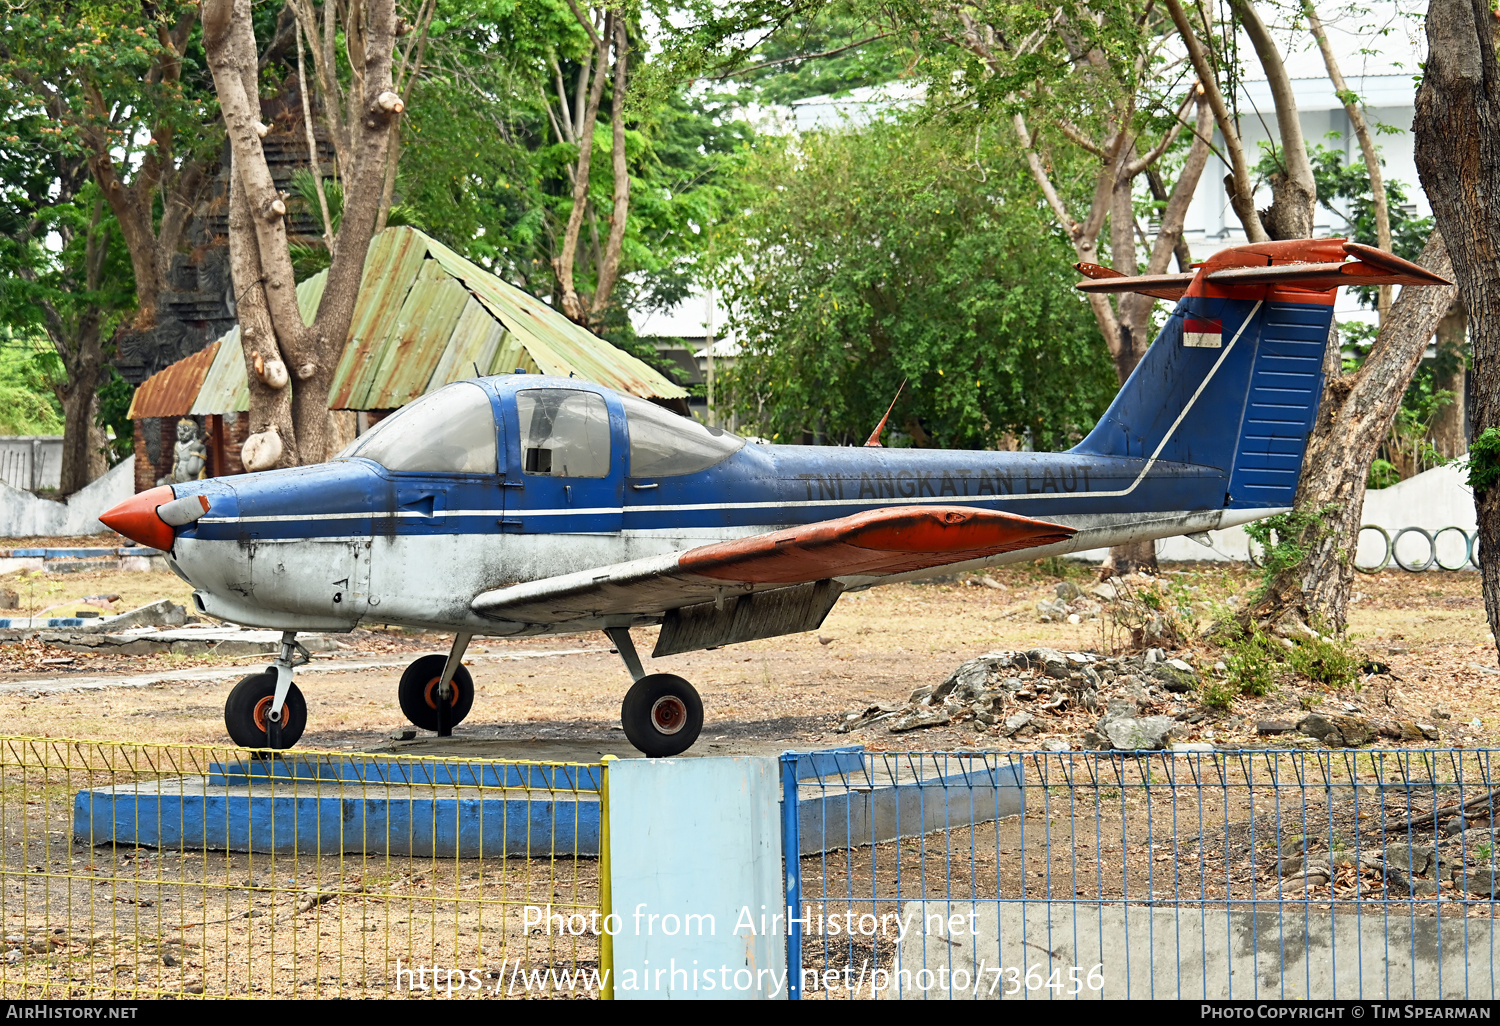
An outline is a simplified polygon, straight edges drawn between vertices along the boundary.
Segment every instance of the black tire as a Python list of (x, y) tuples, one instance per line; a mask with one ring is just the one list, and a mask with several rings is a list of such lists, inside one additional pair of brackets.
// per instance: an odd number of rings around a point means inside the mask
[[(246, 676), (233, 688), (226, 702), (224, 717), (227, 731), (236, 745), (246, 748), (271, 748), (265, 717), (274, 698), (277, 676), (273, 670)], [(282, 711), (283, 715), (278, 748), (291, 748), (302, 737), (307, 721), (307, 710), (304, 697), (294, 683), (289, 689)]]
[(648, 675), (635, 682), (627, 693), (622, 703), (621, 720), (625, 734), (632, 744), (649, 757), (670, 757), (686, 751), (698, 739), (703, 723), (703, 706), (700, 696), (689, 682), (677, 675), (661, 673)]
[[(404, 715), (420, 730), (439, 731), (438, 712), (436, 702), (436, 687), (447, 659), (444, 655), (435, 654), (418, 658), (403, 672), (398, 689), (399, 702)], [(455, 671), (452, 682), (452, 695), (449, 727), (455, 726), (464, 720), (472, 708), (475, 692), (472, 676), (466, 668), (460, 664)]]

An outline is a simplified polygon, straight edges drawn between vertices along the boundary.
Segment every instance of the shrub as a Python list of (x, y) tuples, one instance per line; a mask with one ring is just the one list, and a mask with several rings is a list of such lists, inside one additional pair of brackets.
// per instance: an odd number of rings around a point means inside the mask
[(1279, 660), (1279, 653), (1275, 644), (1263, 634), (1258, 632), (1248, 632), (1237, 639), (1226, 649), (1225, 658), (1229, 681), (1234, 684), (1236, 692), (1257, 697), (1267, 695), (1275, 686), (1275, 668)]
[(1335, 688), (1351, 684), (1356, 678), (1363, 659), (1347, 642), (1310, 637), (1303, 640), (1287, 654), (1287, 662), (1295, 672), (1313, 681)]

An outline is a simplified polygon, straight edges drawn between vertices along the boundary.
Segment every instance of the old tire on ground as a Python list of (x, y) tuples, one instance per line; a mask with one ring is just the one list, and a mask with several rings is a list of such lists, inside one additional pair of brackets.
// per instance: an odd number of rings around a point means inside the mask
[[(438, 731), (437, 688), (447, 657), (439, 654), (418, 657), (403, 673), (398, 688), (398, 698), (403, 713), (411, 723), (423, 730)], [(472, 676), (461, 663), (456, 669), (453, 677), (450, 704), (449, 727), (455, 726), (464, 720), (472, 708), (475, 692)]]
[(626, 736), (635, 747), (650, 757), (669, 757), (687, 750), (698, 739), (703, 723), (703, 708), (701, 698), (691, 684), (680, 676), (661, 673), (648, 675), (635, 682), (626, 694), (622, 704), (621, 721)]
[[(274, 699), (277, 675), (270, 670), (245, 677), (233, 688), (226, 702), (224, 715), (226, 728), (235, 744), (247, 748), (270, 748), (267, 715)], [(291, 748), (300, 738), (307, 723), (307, 711), (304, 697), (294, 683), (289, 689), (282, 711), (283, 719), (280, 732), (279, 748)]]

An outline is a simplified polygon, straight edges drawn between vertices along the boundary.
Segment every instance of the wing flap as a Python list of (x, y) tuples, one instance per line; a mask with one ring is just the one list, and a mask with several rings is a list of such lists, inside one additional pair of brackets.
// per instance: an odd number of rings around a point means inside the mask
[(490, 618), (544, 624), (627, 614), (652, 616), (690, 605), (838, 577), (884, 576), (956, 563), (1067, 540), (1076, 530), (1065, 526), (1008, 514), (961, 507), (924, 506), (887, 508), (611, 566), (514, 585), (482, 593), (470, 603), (476, 613)]

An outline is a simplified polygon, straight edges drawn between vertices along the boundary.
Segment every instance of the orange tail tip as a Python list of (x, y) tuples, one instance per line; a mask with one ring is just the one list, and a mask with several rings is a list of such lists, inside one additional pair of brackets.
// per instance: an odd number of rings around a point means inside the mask
[(100, 515), (98, 519), (101, 523), (129, 539), (143, 545), (163, 550), (170, 550), (174, 540), (174, 530), (157, 515), (157, 507), (174, 500), (174, 495), (171, 486), (159, 486), (140, 493)]

